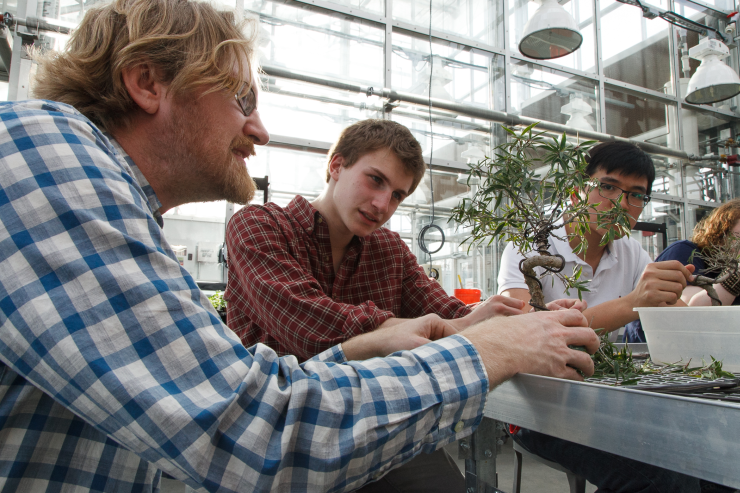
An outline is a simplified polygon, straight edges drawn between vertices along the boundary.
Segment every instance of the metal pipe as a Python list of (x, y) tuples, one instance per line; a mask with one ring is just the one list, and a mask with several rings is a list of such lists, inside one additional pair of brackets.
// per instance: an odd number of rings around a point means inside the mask
[[(564, 134), (572, 136), (578, 136), (588, 140), (596, 140), (601, 142), (612, 141), (623, 141), (632, 143), (649, 153), (691, 161), (698, 161), (709, 160), (707, 158), (649, 143), (598, 132), (581, 130), (553, 122), (541, 121), (531, 118), (514, 115), (503, 112), (437, 99), (431, 98), (432, 107), (440, 109), (444, 109), (461, 115), (514, 126), (518, 125), (527, 126), (538, 121), (537, 129)], [(386, 88), (376, 88), (357, 84), (342, 82), (304, 74), (299, 74), (283, 68), (265, 65), (261, 69), (267, 75), (305, 82), (363, 94), (370, 96), (375, 95), (387, 99), (391, 102), (398, 101), (424, 106), (428, 106), (430, 99), (425, 96), (391, 90)]]
[(5, 67), (8, 74), (10, 73), (11, 62), (12, 58), (12, 48), (8, 39), (6, 35), (7, 29), (4, 25), (0, 27), (0, 57)]
[(1, 22), (10, 28), (14, 28), (14, 26), (19, 25), (38, 31), (44, 31), (57, 32), (63, 34), (70, 34), (73, 30), (73, 28), (64, 24), (60, 21), (56, 19), (44, 18), (39, 18), (30, 16), (25, 18), (20, 17), (16, 17), (6, 11), (4, 14), (0, 15), (0, 22)]

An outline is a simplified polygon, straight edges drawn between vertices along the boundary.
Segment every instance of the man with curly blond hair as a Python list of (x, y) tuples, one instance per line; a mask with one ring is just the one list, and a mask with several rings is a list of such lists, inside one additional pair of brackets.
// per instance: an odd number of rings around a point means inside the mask
[[(587, 354), (569, 349), (568, 344), (585, 345), (595, 352), (598, 342), (580, 312), (569, 310), (486, 321), (459, 334), (443, 320), (431, 315), (350, 339), (299, 365), (295, 356), (280, 357), (264, 344), (244, 348), (177, 260), (161, 229), (163, 212), (185, 202), (215, 200), (247, 203), (255, 190), (244, 161), (270, 139), (257, 110), (259, 92), (251, 60), (253, 43), (231, 14), (218, 11), (208, 4), (182, 0), (122, 0), (88, 11), (64, 53), (34, 54), (39, 64), (35, 93), (41, 100), (0, 103), (0, 477), (2, 491), (157, 491), (163, 471), (195, 488), (211, 491), (351, 491), (415, 457), (470, 434), (480, 421), (488, 390), (521, 371), (579, 379), (576, 367), (591, 375), (593, 366)], [(397, 350), (394, 356), (347, 362), (361, 354), (385, 356)]]

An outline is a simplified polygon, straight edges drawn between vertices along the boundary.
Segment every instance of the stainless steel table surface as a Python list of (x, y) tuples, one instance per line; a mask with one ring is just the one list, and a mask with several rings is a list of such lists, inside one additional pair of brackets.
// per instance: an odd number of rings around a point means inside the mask
[(485, 410), (485, 416), (630, 458), (730, 486), (740, 488), (740, 404), (676, 396), (589, 383), (522, 374), (502, 384), (489, 394)]

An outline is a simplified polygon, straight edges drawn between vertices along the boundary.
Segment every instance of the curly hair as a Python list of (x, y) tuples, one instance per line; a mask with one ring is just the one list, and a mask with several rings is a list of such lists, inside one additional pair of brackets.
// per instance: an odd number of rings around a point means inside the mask
[(700, 249), (704, 249), (710, 246), (721, 244), (725, 238), (732, 230), (740, 219), (740, 199), (733, 199), (713, 210), (711, 214), (704, 218), (695, 226), (691, 241), (695, 243)]
[[(39, 64), (32, 91), (35, 97), (66, 103), (74, 107), (98, 126), (110, 132), (117, 128), (124, 128), (131, 123), (131, 116), (138, 107), (128, 93), (122, 78), (123, 71), (144, 63), (150, 63), (158, 80), (168, 85), (175, 97), (187, 96), (192, 90), (205, 85), (212, 86), (206, 93), (224, 89), (237, 93), (244, 82), (235, 78), (234, 73), (252, 73), (254, 39), (258, 32), (254, 19), (237, 22), (232, 12), (220, 12), (207, 3), (185, 0), (118, 0), (113, 3), (89, 11), (71, 37), (66, 52), (43, 52), (34, 49), (30, 55)], [(251, 35), (245, 34), (246, 28), (251, 25)]]
[[(331, 148), (328, 154), (328, 163), (330, 163), (335, 155), (340, 154), (345, 160), (344, 167), (349, 167), (356, 163), (361, 157), (380, 149), (390, 148), (403, 164), (406, 171), (413, 176), (413, 182), (408, 194), (413, 192), (423, 177), (426, 169), (421, 146), (407, 127), (391, 120), (370, 119), (357, 122), (344, 129), (339, 138)], [(330, 171), (327, 165), (326, 176), (326, 182), (330, 181)]]

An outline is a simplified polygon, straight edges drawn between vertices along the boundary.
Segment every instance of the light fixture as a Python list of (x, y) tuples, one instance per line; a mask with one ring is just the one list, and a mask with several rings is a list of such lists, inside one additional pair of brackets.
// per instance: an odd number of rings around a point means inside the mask
[(574, 96), (569, 103), (561, 107), (561, 113), (567, 115), (571, 115), (565, 125), (576, 129), (590, 131), (595, 131), (592, 125), (587, 121), (585, 117), (591, 115), (593, 111), (591, 106), (579, 96)]
[(558, 58), (572, 53), (581, 46), (583, 39), (573, 18), (556, 0), (539, 0), (543, 3), (525, 25), (522, 38), (519, 44), (519, 51), (524, 55), (530, 58), (544, 60)]
[(726, 100), (740, 93), (740, 78), (737, 73), (721, 60), (729, 55), (729, 50), (725, 44), (716, 39), (705, 38), (689, 50), (689, 56), (702, 62), (701, 64), (689, 81), (685, 102), (692, 104), (708, 104)]

